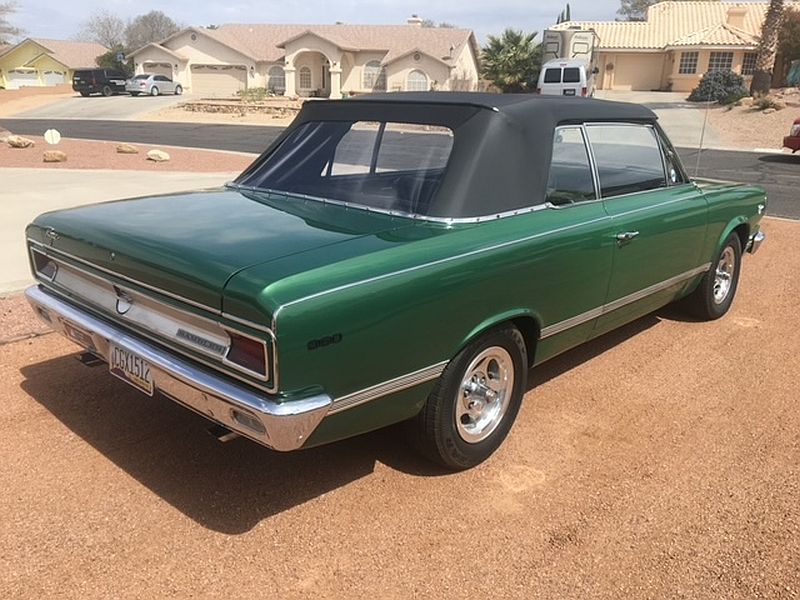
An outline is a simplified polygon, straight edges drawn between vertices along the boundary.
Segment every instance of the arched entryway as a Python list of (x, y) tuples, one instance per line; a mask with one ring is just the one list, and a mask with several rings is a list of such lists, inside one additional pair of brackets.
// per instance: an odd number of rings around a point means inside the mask
[(331, 93), (331, 76), (330, 72), (331, 64), (329, 60), (323, 53), (314, 51), (304, 51), (295, 55), (292, 60), (295, 71), (295, 86), (297, 95), (307, 97), (329, 97)]

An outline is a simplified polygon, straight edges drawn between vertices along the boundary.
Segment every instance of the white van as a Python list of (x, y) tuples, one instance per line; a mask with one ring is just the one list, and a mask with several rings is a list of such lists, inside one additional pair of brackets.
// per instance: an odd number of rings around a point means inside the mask
[(579, 96), (594, 96), (594, 71), (589, 69), (585, 60), (563, 59), (555, 59), (547, 62), (542, 66), (538, 79), (537, 93), (548, 95)]

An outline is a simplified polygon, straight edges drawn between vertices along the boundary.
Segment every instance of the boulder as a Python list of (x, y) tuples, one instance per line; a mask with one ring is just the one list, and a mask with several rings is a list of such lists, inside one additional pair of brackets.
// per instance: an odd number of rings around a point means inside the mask
[(122, 154), (139, 154), (139, 149), (132, 145), (123, 143), (116, 146), (116, 152)]
[(762, 111), (762, 114), (766, 114), (764, 115), (770, 114), (776, 112), (776, 109), (774, 108), (767, 108)]
[(147, 159), (156, 162), (164, 162), (170, 160), (170, 156), (167, 152), (157, 149), (152, 149), (147, 154)]
[(782, 110), (786, 108), (787, 107), (787, 103), (785, 101), (781, 100), (775, 100), (773, 103), (773, 108), (775, 108), (775, 110)]
[(748, 96), (740, 99), (738, 102), (740, 106), (748, 107), (752, 106), (754, 102), (754, 98), (750, 96)]
[(24, 137), (17, 135), (11, 135), (6, 138), (6, 143), (10, 146), (14, 148), (26, 148), (31, 147), (35, 145), (34, 141)]
[(2, 127), (0, 127), (0, 143), (6, 143), (8, 138), (9, 137), (13, 135), (10, 131)]
[(67, 162), (67, 155), (63, 151), (55, 150), (48, 150), (43, 153), (43, 161), (46, 163), (50, 163)]

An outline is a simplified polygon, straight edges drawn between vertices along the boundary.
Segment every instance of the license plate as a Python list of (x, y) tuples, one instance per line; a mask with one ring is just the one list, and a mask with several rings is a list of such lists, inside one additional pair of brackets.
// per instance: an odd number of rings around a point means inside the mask
[(91, 350), (96, 350), (93, 340), (90, 334), (79, 327), (63, 319), (60, 320), (67, 337), (85, 348)]
[(574, 96), (576, 95), (576, 91), (573, 89), (567, 89), (563, 90), (563, 95), (568, 96)]
[(154, 387), (150, 365), (145, 359), (127, 350), (117, 346), (111, 343), (109, 350), (109, 369), (111, 374), (119, 378), (147, 394), (152, 396), (154, 391)]

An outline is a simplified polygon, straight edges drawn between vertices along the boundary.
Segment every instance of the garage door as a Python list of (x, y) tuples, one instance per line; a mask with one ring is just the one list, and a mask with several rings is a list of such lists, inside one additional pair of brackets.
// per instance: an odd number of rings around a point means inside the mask
[(235, 96), (238, 91), (246, 89), (247, 74), (245, 66), (221, 65), (193, 65), (191, 70), (192, 74), (192, 83), (191, 92), (202, 97), (228, 97)]
[(618, 90), (648, 91), (657, 90), (661, 87), (661, 77), (665, 55), (659, 54), (648, 54), (643, 53), (629, 55), (617, 54), (614, 62), (613, 89)]
[(56, 71), (45, 71), (43, 75), (44, 86), (51, 86), (64, 84), (66, 81), (66, 75), (64, 72)]
[(37, 71), (25, 71), (13, 70), (8, 72), (7, 76), (8, 88), (11, 89), (19, 89), (20, 87), (31, 86), (39, 86), (39, 81)]
[(172, 80), (173, 78), (173, 74), (172, 65), (169, 63), (160, 63), (144, 62), (143, 65), (143, 72), (148, 74), (152, 74), (163, 75)]

